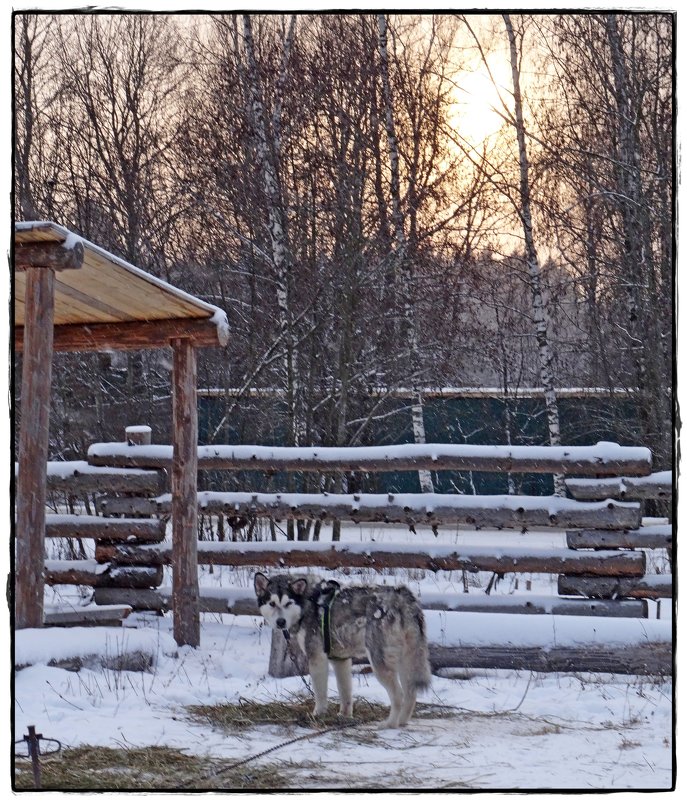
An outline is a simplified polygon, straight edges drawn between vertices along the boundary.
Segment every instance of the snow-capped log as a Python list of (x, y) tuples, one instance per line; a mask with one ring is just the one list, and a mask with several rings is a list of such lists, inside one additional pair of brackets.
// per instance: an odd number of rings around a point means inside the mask
[(150, 542), (161, 542), (165, 539), (166, 525), (165, 521), (160, 519), (116, 518), (106, 518), (98, 516), (88, 515), (48, 514), (46, 518), (46, 537), (89, 538), (114, 541), (127, 541), (133, 539)]
[(631, 530), (583, 530), (566, 532), (567, 547), (574, 549), (625, 548), (644, 548), (651, 549), (660, 548), (671, 549), (673, 545), (673, 527), (669, 524), (659, 524)]
[[(555, 526), (575, 528), (606, 528), (613, 529), (638, 528), (641, 523), (640, 504), (610, 501), (580, 502), (555, 496), (518, 496), (504, 495), (484, 496), (419, 493), (387, 494), (301, 494), (297, 493), (199, 492), (198, 497), (199, 510), (205, 513), (268, 518), (272, 519), (345, 520), (356, 522), (397, 523), (416, 525), (464, 524), (476, 527), (523, 528), (538, 526)], [(99, 501), (99, 507), (103, 514), (144, 515), (168, 515), (171, 510), (171, 495), (167, 494), (151, 499), (129, 498), (104, 498)]]
[[(605, 476), (622, 474), (644, 476), (651, 473), (651, 454), (648, 448), (621, 446), (615, 443), (600, 442), (592, 446), (528, 446), (437, 444), (412, 444), (360, 447), (277, 447), (252, 445), (198, 446), (198, 470), (260, 470), (268, 472), (293, 471), (329, 472), (333, 471), (364, 472), (439, 470), (533, 473), (559, 473), (567, 475)], [(167, 445), (129, 445), (125, 443), (100, 443), (89, 446), (88, 460), (91, 465), (148, 468), (169, 468), (172, 458), (172, 447)]]
[(575, 645), (546, 647), (507, 646), (502, 644), (472, 646), (468, 644), (450, 647), (429, 643), (429, 656), (433, 671), (448, 668), (526, 670), (541, 672), (593, 672), (633, 675), (666, 676), (672, 674), (672, 649), (669, 642), (645, 643), (633, 645), (611, 645), (597, 644), (593, 646), (582, 642)]
[(117, 566), (92, 560), (46, 560), (44, 568), (45, 574), (45, 583), (50, 586), (66, 584), (72, 584), (95, 587), (153, 588), (162, 584), (163, 574), (162, 568), (158, 565), (129, 566), (131, 565)]
[(559, 616), (531, 616), (521, 625), (515, 625), (511, 615), (490, 615), (487, 620), (483, 615), (467, 613), (455, 615), (449, 612), (425, 612), (427, 632), (433, 669), (444, 667), (527, 669), (541, 671), (593, 671), (643, 675), (650, 674), (670, 674), (672, 666), (672, 630), (670, 621), (627, 619), (612, 619)]
[(71, 604), (47, 605), (44, 610), (44, 626), (64, 626), (87, 625), (114, 626), (121, 625), (122, 621), (131, 613), (132, 607), (127, 604), (99, 605), (91, 604), (82, 607)]
[[(159, 494), (165, 490), (165, 474), (159, 470), (151, 470), (104, 467), (96, 467), (83, 460), (59, 462), (50, 460), (47, 464), (47, 485), (49, 490), (59, 490), (74, 494), (93, 492), (121, 492), (147, 494)], [(15, 464), (15, 476), (17, 471)]]
[[(390, 568), (416, 568), (434, 571), (449, 570), (486, 571), (500, 573), (528, 572), (573, 575), (593, 575), (639, 577), (644, 575), (646, 562), (644, 552), (622, 551), (578, 552), (559, 549), (474, 546), (460, 548), (442, 545), (388, 543), (270, 542), (207, 542), (198, 542), (198, 563), (235, 566), (314, 567), (337, 569), (345, 567)], [(101, 562), (112, 561), (119, 565), (170, 565), (172, 558), (172, 547), (168, 544), (135, 546), (117, 543), (96, 545), (96, 559)]]
[(648, 599), (671, 598), (673, 593), (672, 574), (655, 574), (637, 578), (606, 578), (599, 576), (574, 576), (560, 574), (558, 581), (558, 595), (579, 595), (587, 598), (602, 599), (629, 598)]
[(633, 500), (660, 499), (670, 500), (672, 496), (672, 487), (673, 479), (671, 471), (660, 471), (647, 476), (633, 477), (626, 476), (606, 479), (566, 479), (566, 488), (575, 499), (598, 499), (613, 498)]
[[(528, 594), (488, 595), (480, 593), (423, 593), (417, 598), (424, 610), (463, 611), (491, 613), (538, 615), (543, 614), (614, 617), (647, 617), (648, 609), (646, 602), (641, 600), (615, 601), (594, 600), (582, 598), (560, 598), (556, 596)], [(97, 604), (129, 606), (139, 611), (169, 611), (173, 608), (172, 587), (162, 586), (156, 589), (142, 589), (96, 588), (94, 597)], [(200, 592), (199, 603), (201, 612), (240, 615), (258, 615), (255, 596), (252, 590), (232, 587), (216, 588), (203, 587)]]

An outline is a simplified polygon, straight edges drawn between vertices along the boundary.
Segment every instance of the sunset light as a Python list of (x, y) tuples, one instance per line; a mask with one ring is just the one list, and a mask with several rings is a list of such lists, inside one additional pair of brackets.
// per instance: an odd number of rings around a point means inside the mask
[(506, 60), (495, 60), (489, 62), (489, 69), (482, 62), (472, 71), (459, 72), (455, 80), (455, 99), (451, 121), (457, 135), (473, 147), (479, 146), (487, 139), (493, 136), (506, 124), (504, 102), (509, 104), (512, 96), (510, 72), (510, 68)]

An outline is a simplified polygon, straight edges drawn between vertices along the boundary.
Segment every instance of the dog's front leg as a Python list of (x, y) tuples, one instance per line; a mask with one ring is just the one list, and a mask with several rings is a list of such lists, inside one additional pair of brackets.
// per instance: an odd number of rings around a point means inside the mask
[(315, 701), (314, 716), (321, 716), (326, 714), (328, 707), (327, 696), (328, 674), (328, 660), (325, 654), (321, 653), (310, 657), (309, 662), (309, 670), (315, 696)]
[(332, 661), (337, 683), (340, 702), (339, 714), (344, 717), (352, 717), (353, 706), (352, 699), (352, 675), (351, 671), (352, 659), (338, 659)]

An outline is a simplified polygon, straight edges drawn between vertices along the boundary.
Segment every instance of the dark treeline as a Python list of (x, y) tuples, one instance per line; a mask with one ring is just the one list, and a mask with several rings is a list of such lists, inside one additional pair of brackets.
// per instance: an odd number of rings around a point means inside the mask
[[(231, 433), (258, 439), (262, 428), (279, 431), (283, 444), (367, 444), (378, 421), (399, 410), (385, 403), (400, 387), (406, 391), (415, 440), (424, 437), (422, 388), (489, 386), (513, 398), (520, 387), (537, 386), (547, 389), (548, 439), (556, 441), (556, 387), (596, 387), (631, 396), (636, 413), (603, 423), (621, 440), (650, 446), (660, 467), (671, 464), (673, 243), (673, 17), (659, 14), (588, 14), (495, 16), (42, 14), (15, 14), (14, 200), (17, 219), (52, 219), (114, 253), (228, 311), (232, 332), (227, 350), (201, 353), (201, 386), (225, 391), (222, 410), (207, 438), (221, 443)], [(93, 440), (120, 439), (127, 423), (150, 423), (158, 442), (168, 437), (170, 357), (165, 353), (56, 355), (51, 429), (53, 458), (80, 458)], [(470, 115), (482, 113), (478, 99), (463, 103), (468, 76), (500, 61), (506, 66), (508, 85), (499, 85), (501, 130), (479, 141), (469, 137)], [(250, 389), (272, 392), (272, 402), (253, 403)]]

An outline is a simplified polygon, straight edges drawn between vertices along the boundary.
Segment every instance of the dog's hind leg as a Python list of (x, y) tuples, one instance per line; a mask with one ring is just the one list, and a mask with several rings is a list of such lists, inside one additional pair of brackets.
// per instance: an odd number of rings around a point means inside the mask
[(370, 661), (376, 677), (388, 693), (390, 701), (390, 710), (388, 718), (381, 724), (381, 728), (396, 728), (399, 724), (399, 720), (402, 710), (403, 696), (403, 692), (397, 676), (396, 670), (388, 666), (385, 662), (378, 660), (374, 660), (370, 654)]
[(352, 697), (352, 676), (351, 671), (352, 659), (337, 659), (331, 661), (335, 673), (340, 701), (340, 705), (339, 714), (344, 717), (352, 717), (353, 706)]
[(401, 668), (400, 675), (400, 682), (403, 692), (403, 700), (399, 717), (399, 726), (405, 726), (411, 717), (415, 709), (417, 694), (417, 688), (414, 682), (407, 675)]

